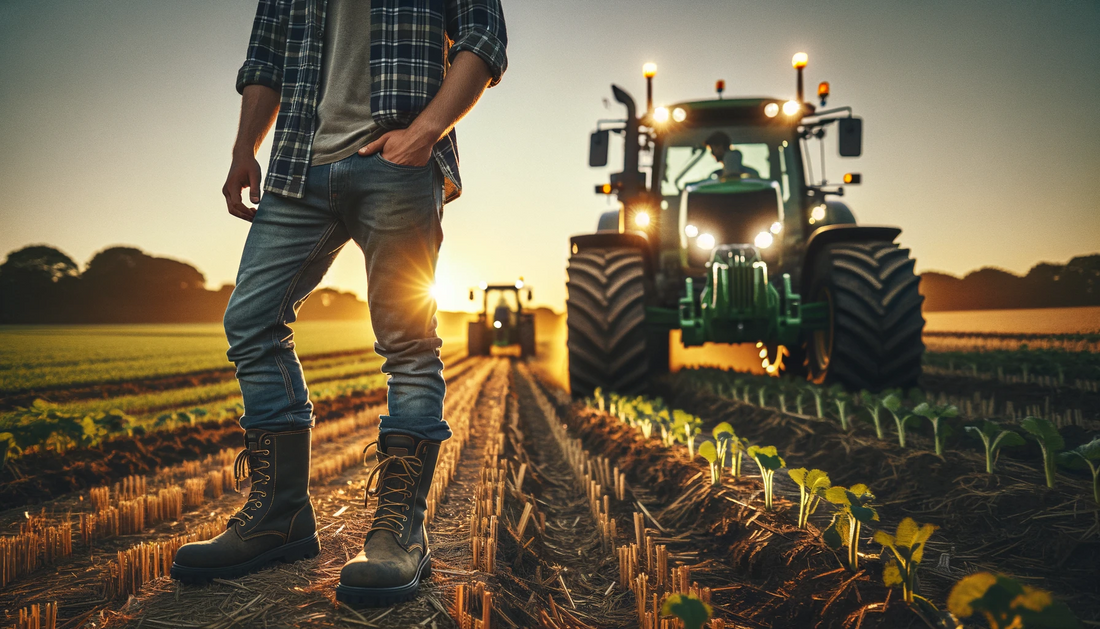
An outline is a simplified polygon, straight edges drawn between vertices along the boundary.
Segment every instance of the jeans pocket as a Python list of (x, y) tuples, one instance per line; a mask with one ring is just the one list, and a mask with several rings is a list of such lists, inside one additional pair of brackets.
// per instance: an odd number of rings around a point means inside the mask
[(422, 166), (418, 166), (399, 164), (389, 161), (383, 157), (381, 151), (375, 154), (380, 162), (385, 165), (395, 169), (411, 171), (421, 171), (428, 168), (432, 165), (432, 159), (430, 156), (428, 162)]

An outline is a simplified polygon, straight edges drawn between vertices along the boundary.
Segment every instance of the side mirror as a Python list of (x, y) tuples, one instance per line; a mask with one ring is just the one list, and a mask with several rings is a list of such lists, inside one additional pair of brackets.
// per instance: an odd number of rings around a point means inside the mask
[(475, 290), (471, 289), (469, 291), (469, 300), (472, 301), (475, 299), (474, 291)]
[(609, 130), (599, 130), (591, 134), (590, 139), (589, 167), (602, 167), (607, 165), (608, 159)]
[(533, 293), (532, 289), (528, 289), (527, 294), (527, 300), (530, 302), (533, 298)]
[(862, 152), (862, 119), (857, 117), (851, 117), (838, 119), (838, 144), (840, 157), (859, 157)]

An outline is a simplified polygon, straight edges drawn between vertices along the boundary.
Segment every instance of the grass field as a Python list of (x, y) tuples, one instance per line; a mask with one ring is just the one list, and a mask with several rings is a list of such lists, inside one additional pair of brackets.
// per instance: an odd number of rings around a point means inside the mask
[[(11, 326), (0, 326), (0, 395), (30, 390), (133, 380), (226, 368), (231, 366), (226, 357), (227, 343), (221, 324), (174, 324), (167, 325)], [(295, 342), (301, 357), (354, 350), (368, 350), (373, 347), (374, 335), (369, 322), (335, 321), (331, 322), (304, 322), (295, 325)]]

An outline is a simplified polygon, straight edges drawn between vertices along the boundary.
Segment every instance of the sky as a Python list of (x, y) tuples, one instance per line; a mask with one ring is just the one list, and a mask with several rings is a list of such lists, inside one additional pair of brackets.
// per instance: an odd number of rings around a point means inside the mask
[[(510, 40), (508, 73), (458, 126), (465, 194), (446, 208), (438, 278), (441, 309), (469, 309), (466, 287), (524, 277), (539, 304), (562, 309), (569, 235), (594, 230), (599, 213), (613, 207), (610, 199), (592, 193), (613, 169), (587, 168), (588, 135), (597, 119), (621, 117), (620, 107), (604, 108), (613, 81), (644, 100), (643, 62), (658, 63), (655, 91), (657, 104), (712, 97), (715, 79), (726, 80), (726, 96), (793, 97), (795, 78), (789, 62), (794, 51), (808, 52), (807, 86), (830, 80), (833, 105), (851, 105), (864, 120), (864, 156), (854, 160), (828, 156), (829, 172), (861, 171), (864, 183), (844, 196), (861, 222), (902, 226), (901, 244), (912, 249), (919, 269), (963, 274), (986, 265), (1021, 273), (1040, 261), (1060, 262), (1100, 250), (1100, 36), (1100, 3), (1096, 0), (745, 0), (617, 1), (607, 0), (503, 0)], [(232, 85), (245, 51), (256, 2), (248, 0), (0, 0), (0, 255), (33, 243), (56, 245), (82, 265), (108, 245), (130, 245), (196, 265), (213, 288), (233, 281), (248, 225), (227, 214), (221, 193), (241, 102)], [(362, 255), (349, 245), (321, 284), (366, 295)], [(266, 165), (267, 142), (259, 160)]]

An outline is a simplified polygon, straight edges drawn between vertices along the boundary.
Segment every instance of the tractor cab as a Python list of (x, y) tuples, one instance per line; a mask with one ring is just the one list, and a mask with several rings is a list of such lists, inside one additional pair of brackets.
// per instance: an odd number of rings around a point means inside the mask
[(483, 283), (478, 288), (469, 290), (469, 301), (475, 301), (477, 292), (482, 294), (482, 308), (476, 321), (468, 322), (468, 352), (469, 356), (489, 355), (493, 353), (493, 348), (500, 348), (501, 353), (506, 353), (509, 348), (518, 350), (520, 356), (531, 356), (535, 354), (535, 336), (534, 315), (524, 312), (524, 301), (530, 303), (533, 297), (533, 290), (520, 279), (513, 284), (503, 284), (491, 285)]

